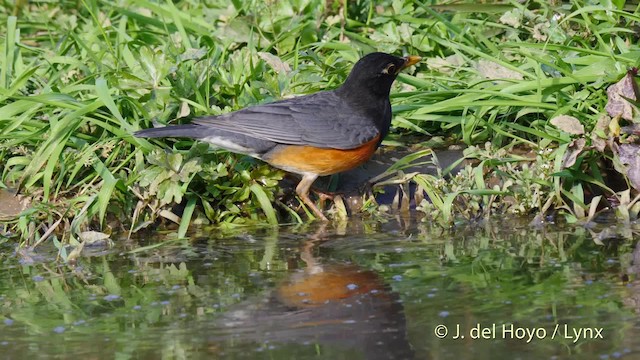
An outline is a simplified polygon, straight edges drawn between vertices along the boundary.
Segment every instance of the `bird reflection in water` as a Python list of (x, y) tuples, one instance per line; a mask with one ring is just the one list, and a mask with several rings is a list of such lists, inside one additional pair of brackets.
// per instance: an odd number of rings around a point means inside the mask
[(413, 359), (413, 352), (406, 335), (406, 324), (402, 304), (399, 298), (377, 273), (349, 263), (325, 263), (313, 254), (322, 241), (324, 225), (315, 235), (304, 243), (301, 249), (300, 258), (305, 265), (304, 269), (298, 269), (263, 300), (244, 303), (241, 308), (228, 312), (222, 320), (222, 325), (232, 332), (234, 340), (275, 344), (307, 344), (314, 355), (341, 354), (349, 354), (367, 359)]

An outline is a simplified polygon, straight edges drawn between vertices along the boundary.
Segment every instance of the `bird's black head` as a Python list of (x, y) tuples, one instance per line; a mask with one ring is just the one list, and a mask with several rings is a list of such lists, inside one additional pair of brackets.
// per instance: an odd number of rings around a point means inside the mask
[(384, 97), (388, 98), (392, 84), (400, 71), (407, 67), (416, 64), (421, 58), (417, 56), (398, 57), (388, 54), (380, 52), (375, 52), (362, 57), (354, 66), (346, 81), (343, 85), (341, 90), (348, 92), (356, 92), (362, 95), (368, 95), (372, 97)]

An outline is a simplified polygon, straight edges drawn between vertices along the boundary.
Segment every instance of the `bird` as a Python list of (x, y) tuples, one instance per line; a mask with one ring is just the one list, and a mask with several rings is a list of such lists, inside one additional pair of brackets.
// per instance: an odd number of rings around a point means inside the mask
[(139, 138), (182, 137), (200, 140), (231, 152), (247, 155), (263, 161), (274, 167), (302, 176), (295, 190), (300, 200), (322, 221), (329, 221), (326, 217), (310, 199), (308, 194), (316, 178), (350, 170), (368, 161), (390, 130), (392, 115), (389, 97), (392, 85), (400, 71), (418, 63), (422, 58), (414, 55), (400, 57), (381, 52), (374, 52), (361, 57), (355, 64), (343, 84), (338, 88), (248, 107), (222, 115), (200, 117), (187, 124), (150, 128), (137, 131), (133, 134)]

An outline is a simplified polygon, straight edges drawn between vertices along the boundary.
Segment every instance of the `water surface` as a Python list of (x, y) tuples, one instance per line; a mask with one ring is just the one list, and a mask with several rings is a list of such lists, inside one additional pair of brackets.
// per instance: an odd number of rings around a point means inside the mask
[[(563, 359), (567, 358), (594, 359), (637, 358), (640, 354), (639, 326), (640, 290), (634, 258), (634, 225), (621, 226), (609, 221), (592, 227), (547, 225), (532, 227), (527, 220), (501, 219), (446, 229), (408, 219), (392, 218), (382, 224), (353, 219), (345, 224), (238, 229), (233, 231), (199, 230), (188, 240), (175, 240), (170, 233), (148, 233), (136, 240), (114, 239), (114, 248), (88, 248), (74, 266), (55, 263), (56, 252), (43, 246), (33, 251), (17, 250), (5, 243), (0, 282), (0, 353), (7, 359), (37, 358), (146, 359), (169, 358), (286, 359)], [(603, 231), (608, 233), (600, 245), (593, 238)]]

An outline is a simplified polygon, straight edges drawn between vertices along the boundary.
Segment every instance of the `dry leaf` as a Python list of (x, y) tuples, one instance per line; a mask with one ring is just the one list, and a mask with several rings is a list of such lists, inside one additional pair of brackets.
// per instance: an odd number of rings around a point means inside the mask
[(185, 101), (184, 100), (181, 104), (179, 112), (177, 115), (177, 118), (181, 118), (186, 117), (190, 115), (190, 109), (189, 104)]
[(451, 73), (455, 69), (459, 67), (464, 63), (464, 59), (458, 54), (454, 54), (443, 58), (439, 57), (429, 58), (425, 60), (425, 62), (429, 68), (446, 74)]
[(482, 59), (478, 61), (476, 68), (480, 74), (484, 77), (488, 79), (510, 79), (523, 80), (524, 78), (522, 74), (516, 71), (507, 68), (497, 63), (487, 60)]
[(592, 147), (596, 149), (600, 152), (604, 152), (606, 146), (607, 132), (608, 128), (611, 118), (604, 114), (601, 115), (596, 124), (590, 135)]
[(609, 115), (612, 117), (620, 116), (624, 119), (631, 121), (633, 118), (633, 105), (628, 101), (625, 98), (635, 101), (639, 98), (637, 98), (638, 89), (633, 74), (629, 72), (619, 82), (611, 86), (607, 89), (608, 101), (605, 108)]
[(621, 144), (617, 146), (617, 153), (619, 161), (626, 166), (626, 175), (634, 188), (637, 190), (640, 190), (640, 146), (633, 144)]
[(609, 123), (608, 127), (609, 131), (610, 137), (618, 137), (620, 136), (621, 128), (619, 123), (620, 117), (620, 115), (613, 117)]
[(266, 62), (270, 66), (274, 69), (275, 72), (279, 74), (283, 72), (286, 73), (290, 72), (291, 70), (290, 66), (284, 62), (277, 56), (267, 52), (257, 52), (258, 56)]
[(8, 220), (16, 218), (21, 212), (27, 208), (29, 204), (29, 200), (6, 189), (0, 189), (0, 220)]
[(520, 27), (523, 15), (522, 11), (518, 9), (513, 9), (515, 10), (508, 11), (501, 16), (499, 20), (500, 22), (504, 24), (512, 27), (516, 29)]
[(85, 231), (78, 234), (79, 239), (81, 240), (83, 244), (90, 246), (102, 245), (110, 243), (109, 235), (101, 232), (93, 231)]
[(620, 128), (620, 133), (625, 134), (636, 135), (640, 135), (640, 124), (633, 123), (633, 124), (626, 126)]
[(583, 150), (587, 141), (583, 137), (578, 139), (574, 139), (570, 144), (564, 156), (562, 164), (562, 169), (567, 168), (572, 166), (575, 164), (577, 157)]
[(547, 35), (549, 32), (550, 27), (550, 23), (547, 21), (548, 22), (540, 23), (536, 24), (533, 29), (533, 33), (532, 37), (536, 40), (541, 41), (547, 41), (548, 37)]
[(550, 120), (550, 123), (555, 126), (559, 129), (570, 134), (575, 135), (580, 135), (584, 134), (584, 127), (577, 118), (571, 116), (565, 115), (561, 115)]

